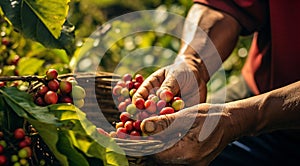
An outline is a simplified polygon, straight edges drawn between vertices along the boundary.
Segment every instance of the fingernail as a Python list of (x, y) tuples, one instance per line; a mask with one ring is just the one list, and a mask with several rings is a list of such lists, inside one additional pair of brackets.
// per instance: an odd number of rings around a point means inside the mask
[(145, 131), (150, 133), (155, 131), (156, 130), (156, 126), (154, 122), (152, 121), (146, 121), (145, 124), (144, 129), (145, 127)]

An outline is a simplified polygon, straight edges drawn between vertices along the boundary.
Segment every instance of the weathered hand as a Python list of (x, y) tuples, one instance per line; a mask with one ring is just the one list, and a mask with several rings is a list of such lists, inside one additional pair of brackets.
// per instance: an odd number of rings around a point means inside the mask
[(175, 164), (194, 165), (207, 165), (224, 149), (226, 145), (232, 141), (235, 134), (230, 122), (229, 116), (223, 110), (223, 106), (218, 105), (201, 104), (187, 108), (176, 113), (149, 118), (143, 121), (142, 125), (142, 129), (144, 133), (151, 135), (162, 140), (168, 147), (161, 152), (154, 155), (155, 159), (161, 164), (171, 165)]
[(181, 96), (185, 102), (186, 106), (191, 106), (199, 103), (205, 102), (206, 98), (207, 91), (206, 87), (206, 83), (202, 77), (203, 77), (198, 70), (193, 66), (188, 64), (184, 61), (178, 61), (173, 64), (164, 68), (160, 69), (152, 74), (145, 80), (141, 86), (137, 91), (133, 97), (133, 102), (138, 98), (142, 98), (146, 99), (150, 93), (154, 93), (158, 89), (160, 90), (165, 89), (170, 90), (176, 96)]

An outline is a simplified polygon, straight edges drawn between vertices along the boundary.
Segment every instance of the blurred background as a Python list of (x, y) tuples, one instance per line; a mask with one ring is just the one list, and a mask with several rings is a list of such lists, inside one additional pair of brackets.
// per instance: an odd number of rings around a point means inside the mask
[[(13, 75), (43, 75), (48, 68), (55, 68), (61, 73), (69, 73), (75, 70), (82, 72), (93, 70), (96, 65), (97, 70), (111, 72), (120, 71), (119, 75), (132, 72), (128, 66), (139, 69), (139, 66), (151, 66), (138, 71), (146, 77), (158, 68), (158, 64), (164, 65), (169, 63), (170, 59), (174, 59), (181, 43), (178, 38), (173, 36), (152, 31), (137, 33), (120, 38), (121, 34), (126, 34), (130, 30), (128, 22), (116, 21), (106, 25), (106, 22), (124, 14), (136, 11), (146, 10), (165, 11), (170, 12), (185, 17), (193, 1), (181, 0), (129, 0), (125, 1), (109, 0), (72, 0), (70, 4), (70, 9), (68, 19), (75, 27), (75, 36), (76, 50), (70, 55), (63, 50), (46, 48), (40, 44), (25, 38), (20, 34), (14, 31), (12, 27), (2, 18), (0, 18), (0, 36), (1, 40), (0, 53), (0, 75), (12, 76)], [(211, 93), (229, 82), (236, 81), (242, 67), (247, 56), (251, 40), (251, 36), (247, 37), (241, 37), (237, 45), (232, 54), (223, 65), (226, 76), (226, 82), (220, 79), (218, 71), (208, 84)], [(152, 24), (151, 20), (159, 20), (169, 25), (168, 27), (177, 27), (176, 23), (167, 22), (167, 18), (161, 18), (160, 16), (147, 20), (140, 24)], [(99, 46), (105, 49), (104, 55), (101, 59), (100, 63), (92, 64), (96, 62), (93, 58), (98, 56), (99, 52)], [(103, 39), (99, 41), (89, 38), (95, 31), (99, 33), (93, 35), (100, 35)], [(135, 56), (142, 53), (138, 51), (142, 51), (143, 56), (139, 58)], [(133, 58), (122, 59), (130, 54)], [(160, 31), (168, 31), (168, 29), (163, 29)], [(151, 50), (146, 48), (152, 47)]]

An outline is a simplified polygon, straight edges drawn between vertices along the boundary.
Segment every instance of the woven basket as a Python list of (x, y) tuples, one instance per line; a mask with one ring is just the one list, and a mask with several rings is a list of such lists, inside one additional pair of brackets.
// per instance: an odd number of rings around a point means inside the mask
[[(62, 79), (66, 78), (71, 76), (75, 78), (79, 85), (84, 88), (86, 92), (85, 103), (81, 110), (86, 113), (87, 118), (96, 126), (104, 129), (108, 132), (116, 130), (114, 124), (119, 121), (119, 117), (120, 113), (117, 108), (112, 95), (112, 87), (120, 80), (120, 76), (112, 73), (106, 72), (98, 72), (94, 73), (86, 73), (66, 74), (58, 76)], [(162, 148), (164, 145), (161, 141), (157, 140), (135, 140), (114, 138), (117, 144), (124, 150), (127, 155), (127, 158), (131, 166), (153, 166), (158, 165), (154, 161), (151, 156), (156, 151)], [(30, 83), (36, 81), (42, 81), (42, 79), (38, 77), (34, 76), (12, 76), (8, 77), (1, 77), (0, 81), (12, 81), (19, 80), (26, 81)], [(37, 90), (43, 83), (32, 83), (28, 91), (29, 93)], [(151, 154), (146, 156), (142, 154)]]
[[(119, 121), (119, 117), (120, 113), (117, 108), (112, 95), (112, 87), (120, 80), (120, 76), (112, 73), (106, 72), (98, 72), (94, 73), (86, 73), (68, 74), (61, 77), (74, 76), (80, 86), (86, 90), (87, 95), (85, 99), (85, 105), (80, 109), (85, 112), (89, 120), (98, 127), (100, 127), (104, 129), (108, 132), (116, 130), (114, 124)], [(160, 149), (165, 145), (159, 140), (135, 140), (114, 138), (117, 144), (124, 150), (127, 155), (127, 158), (131, 166), (155, 166), (154, 160), (152, 159), (151, 155), (143, 156), (143, 154), (151, 154)]]

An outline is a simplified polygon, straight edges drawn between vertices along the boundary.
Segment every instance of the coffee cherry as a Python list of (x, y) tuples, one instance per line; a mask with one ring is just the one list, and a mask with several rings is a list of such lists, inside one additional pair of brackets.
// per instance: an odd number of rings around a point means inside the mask
[(24, 141), (24, 143), (25, 141), (27, 145), (31, 145), (31, 138), (29, 136), (25, 136)]
[(18, 148), (23, 148), (29, 145), (26, 143), (28, 142), (22, 141), (20, 142), (19, 142), (18, 146), (20, 147)]
[(16, 162), (11, 166), (21, 166), (21, 164), (18, 160), (17, 162)]
[(141, 85), (143, 83), (144, 79), (142, 75), (140, 74), (136, 74), (135, 77), (136, 82), (140, 83)]
[(7, 146), (7, 144), (5, 140), (0, 140), (0, 145), (2, 145), (5, 149)]
[(119, 103), (124, 102), (125, 101), (125, 97), (123, 96), (119, 96), (117, 99)]
[(129, 114), (134, 115), (136, 113), (137, 109), (135, 105), (133, 104), (129, 104), (126, 108), (126, 110)]
[(171, 107), (167, 107), (163, 108), (160, 112), (160, 115), (171, 114), (175, 112), (175, 110)]
[(19, 55), (16, 55), (12, 58), (11, 63), (13, 65), (17, 65), (20, 59)]
[(27, 154), (27, 158), (31, 157), (32, 155), (32, 149), (28, 146), (21, 149), (22, 151), (22, 149), (26, 150)]
[(136, 99), (135, 103), (134, 103), (138, 109), (142, 110), (143, 109), (144, 109), (145, 100), (143, 98), (140, 98)]
[(157, 111), (158, 109), (159, 111), (167, 105), (166, 101), (164, 100), (160, 100), (156, 103), (157, 107)]
[(65, 80), (71, 83), (73, 87), (74, 86), (79, 84), (78, 83), (74, 77), (69, 77)]
[(130, 74), (125, 74), (125, 76), (124, 74), (122, 78), (124, 82), (131, 81), (132, 79), (132, 75)]
[(140, 120), (143, 120), (149, 117), (149, 113), (147, 111), (144, 111), (140, 112), (139, 116)]
[(46, 104), (43, 98), (41, 97), (39, 97), (35, 99), (35, 103), (40, 106), (45, 106)]
[(11, 158), (11, 162), (13, 162), (13, 163), (18, 161), (19, 159), (18, 155), (12, 155)]
[(133, 125), (132, 121), (126, 121), (124, 125), (124, 128), (129, 132), (133, 129)]
[(157, 95), (153, 94), (148, 94), (150, 95), (146, 98), (149, 100), (150, 100)]
[(159, 95), (160, 99), (167, 101), (165, 102), (170, 102), (173, 98), (174, 96), (172, 92), (168, 90), (162, 90)]
[(124, 127), (124, 123), (121, 121), (122, 122), (117, 122), (115, 126), (116, 129), (122, 127)]
[(159, 101), (160, 100), (158, 96), (153, 96), (153, 98), (152, 96), (150, 100), (154, 101), (155, 103)]
[(20, 128), (17, 128), (14, 132), (14, 138), (18, 140), (20, 139), (24, 139), (24, 138), (26, 134), (24, 130), (25, 129)]
[(58, 96), (56, 92), (52, 91), (48, 91), (45, 95), (44, 98), (44, 102), (45, 100), (46, 104), (56, 104), (58, 100)]
[(137, 82), (134, 83), (134, 88), (137, 89), (141, 86), (141, 83)]
[(183, 100), (179, 99), (174, 101), (173, 100), (172, 106), (176, 112), (177, 111), (180, 110), (184, 108), (184, 104)]
[(76, 85), (72, 87), (72, 95), (73, 99), (84, 99), (86, 97), (86, 93), (84, 89), (80, 86), (78, 85)]
[(119, 85), (115, 85), (117, 86), (114, 86), (113, 91), (113, 95), (117, 96), (121, 94), (121, 91), (123, 87)]
[(77, 99), (73, 100), (74, 105), (78, 108), (82, 108), (83, 107), (85, 103), (84, 99)]
[(109, 134), (110, 137), (113, 138), (117, 138), (117, 134), (116, 131), (111, 131)]
[(137, 90), (133, 88), (133, 90), (132, 88), (129, 92), (130, 97), (134, 97), (133, 96)]
[(40, 166), (42, 166), (46, 165), (46, 161), (43, 159), (41, 159), (39, 163), (40, 163)]
[(48, 69), (46, 72), (46, 79), (49, 80), (57, 79), (58, 73), (56, 69)]
[(5, 37), (1, 39), (3, 40), (1, 41), (2, 45), (9, 46), (11, 43), (9, 39), (10, 38)]
[(131, 81), (126, 81), (126, 87), (130, 90), (134, 87), (134, 83)]
[(0, 155), (0, 166), (5, 165), (6, 165), (7, 161), (7, 160), (6, 156), (2, 155)]
[[(73, 103), (73, 99), (71, 97), (67, 96), (63, 96), (60, 98), (60, 102), (63, 103)], [(78, 103), (77, 102), (77, 104), (78, 104)]]
[(47, 85), (49, 89), (55, 92), (59, 89), (59, 83), (56, 79), (52, 79), (54, 80), (49, 81)]
[(21, 158), (27, 158), (28, 156), (27, 150), (23, 148), (19, 150), (18, 153), (18, 157)]
[(42, 96), (44, 96), (49, 90), (49, 89), (46, 85), (42, 85), (42, 87), (41, 85), (37, 93)]
[(181, 97), (175, 96), (173, 99), (173, 101), (180, 100), (182, 100)]
[(140, 133), (137, 131), (131, 131), (129, 135), (131, 140), (139, 140), (140, 138)]
[(126, 106), (132, 103), (131, 98), (128, 98), (123, 101), (126, 103)]
[(59, 88), (61, 92), (61, 93), (65, 94), (69, 94), (72, 90), (72, 84), (68, 81), (62, 80), (59, 84)]
[(131, 114), (130, 114), (127, 112), (122, 112), (120, 115), (119, 120), (120, 118), (121, 122), (125, 123), (127, 121), (131, 119)]
[(126, 98), (127, 97), (129, 97), (129, 90), (126, 88), (122, 88), (120, 93), (122, 93), (120, 94)]
[(116, 85), (118, 85), (122, 87), (122, 88), (126, 87), (126, 85), (124, 81), (118, 81)]
[(0, 146), (0, 153), (1, 155), (4, 151), (4, 148), (1, 144)]
[(19, 163), (21, 164), (19, 165), (24, 165), (24, 166), (28, 164), (28, 163), (27, 159), (20, 159)]
[(5, 82), (1, 81), (0, 82), (0, 88), (4, 87), (6, 84)]
[(123, 112), (127, 110), (126, 109), (127, 103), (125, 102), (121, 102), (118, 106), (118, 108), (119, 112)]
[(19, 82), (17, 81), (13, 81), (10, 86), (13, 87), (18, 87), (19, 86)]
[(133, 122), (133, 126), (135, 130), (140, 131), (141, 131), (140, 124), (141, 126), (141, 120), (137, 120)]
[(125, 139), (127, 136), (127, 130), (124, 128), (121, 127), (117, 129), (116, 133), (118, 138), (123, 139)]
[(156, 107), (156, 103), (152, 100), (148, 100), (146, 101), (145, 102), (145, 108), (150, 114), (155, 113), (157, 108)]

